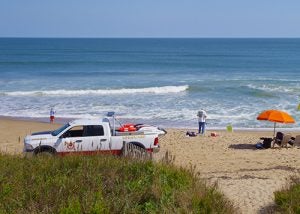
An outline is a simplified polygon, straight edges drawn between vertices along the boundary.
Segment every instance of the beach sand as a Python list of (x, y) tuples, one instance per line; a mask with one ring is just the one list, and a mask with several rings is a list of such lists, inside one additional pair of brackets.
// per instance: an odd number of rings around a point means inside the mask
[(40, 122), (30, 121), (17, 120), (12, 118), (0, 118), (0, 151), (7, 153), (21, 153), (23, 149), (23, 142), (24, 138), (26, 135), (31, 133), (40, 131), (53, 130), (61, 126), (61, 124), (52, 124)]
[[(210, 184), (217, 183), (219, 188), (235, 205), (242, 213), (266, 213), (266, 206), (272, 206), (274, 199), (274, 191), (279, 190), (288, 184), (291, 176), (299, 175), (300, 169), (300, 149), (294, 148), (276, 148), (261, 150), (255, 149), (255, 145), (259, 140), (260, 137), (272, 137), (272, 132), (250, 131), (241, 131), (230, 133), (216, 131), (221, 136), (215, 137), (204, 136), (190, 137), (185, 136), (186, 130), (169, 130), (168, 134), (162, 138), (160, 142), (162, 147), (161, 154), (168, 150), (171, 154), (175, 156), (175, 164), (184, 167), (195, 167), (196, 171), (200, 172), (200, 176), (207, 179)], [(300, 133), (293, 132), (293, 136)]]
[[(163, 156), (167, 150), (175, 157), (174, 165), (185, 167), (194, 167), (197, 172), (211, 184), (217, 183), (219, 188), (235, 205), (242, 213), (265, 213), (265, 207), (273, 205), (274, 196), (273, 192), (280, 189), (288, 184), (291, 176), (299, 175), (300, 169), (300, 149), (294, 148), (278, 148), (262, 150), (256, 150), (254, 146), (258, 141), (260, 137), (272, 137), (272, 132), (248, 131), (238, 131), (231, 133), (227, 133), (224, 131), (215, 131), (221, 136), (215, 137), (204, 136), (190, 137), (185, 137), (186, 130), (174, 129), (169, 129), (168, 134), (160, 139), (161, 151), (156, 155), (158, 159)], [(27, 134), (37, 131), (53, 130), (60, 126), (59, 124), (53, 124), (29, 121), (23, 121), (6, 118), (0, 118), (0, 150), (9, 153), (21, 153), (23, 146), (23, 138)], [(291, 134), (294, 136), (300, 132)], [(208, 131), (208, 134), (213, 131)]]

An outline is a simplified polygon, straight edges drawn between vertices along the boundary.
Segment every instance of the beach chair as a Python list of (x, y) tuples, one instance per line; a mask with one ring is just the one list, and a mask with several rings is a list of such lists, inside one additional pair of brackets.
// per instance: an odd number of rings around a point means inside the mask
[(300, 135), (297, 135), (294, 141), (293, 140), (293, 145), (295, 148), (295, 146), (299, 148), (300, 148)]
[(285, 134), (283, 137), (283, 139), (280, 146), (282, 147), (286, 147), (287, 149), (287, 145), (290, 140), (292, 136), (289, 134)]
[(273, 141), (273, 146), (272, 147), (276, 146), (274, 145), (276, 144), (280, 146), (281, 146), (281, 143), (283, 139), (284, 135), (282, 132), (277, 132), (275, 137)]

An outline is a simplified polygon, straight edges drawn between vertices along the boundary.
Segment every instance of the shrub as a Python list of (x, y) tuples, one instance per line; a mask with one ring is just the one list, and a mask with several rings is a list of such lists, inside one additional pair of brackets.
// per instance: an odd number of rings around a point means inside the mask
[(275, 205), (276, 203), (275, 210), (276, 212), (285, 213), (300, 213), (300, 179), (298, 178), (291, 178), (292, 182), (291, 182), (290, 186), (280, 191), (277, 191), (274, 193), (275, 197)]
[(214, 187), (209, 187), (189, 170), (177, 168), (166, 164), (133, 160), (110, 156), (87, 156), (47, 157), (25, 158), (14, 156), (0, 155), (0, 213), (116, 213), (213, 213), (234, 213), (233, 205)]

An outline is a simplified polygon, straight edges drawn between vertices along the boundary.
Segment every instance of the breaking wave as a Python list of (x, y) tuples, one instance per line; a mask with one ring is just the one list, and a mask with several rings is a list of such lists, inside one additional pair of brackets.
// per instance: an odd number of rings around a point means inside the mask
[(188, 90), (189, 86), (188, 85), (184, 85), (182, 86), (165, 86), (159, 87), (137, 88), (133, 88), (111, 89), (98, 89), (92, 90), (94, 89), (84, 90), (64, 90), (66, 89), (61, 90), (35, 91), (22, 91), (4, 92), (0, 92), (0, 95), (9, 96), (70, 96), (91, 95), (103, 95), (124, 94), (149, 93), (159, 94), (176, 93), (184, 92), (184, 91)]

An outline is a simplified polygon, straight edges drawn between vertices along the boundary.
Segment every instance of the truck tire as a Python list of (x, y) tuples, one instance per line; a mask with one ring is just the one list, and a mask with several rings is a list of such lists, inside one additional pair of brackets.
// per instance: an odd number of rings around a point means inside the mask
[[(134, 145), (143, 149), (145, 149), (144, 145), (138, 142), (130, 142), (127, 144), (131, 144)], [(121, 152), (120, 156), (125, 156), (124, 149), (125, 148), (122, 148), (122, 152)]]
[(129, 142), (129, 144), (132, 144), (143, 149), (145, 149), (145, 146), (142, 144), (138, 142)]
[(43, 146), (36, 148), (34, 151), (34, 155), (37, 156), (46, 156), (51, 157), (55, 155), (56, 154), (56, 150), (54, 148), (47, 146)]

